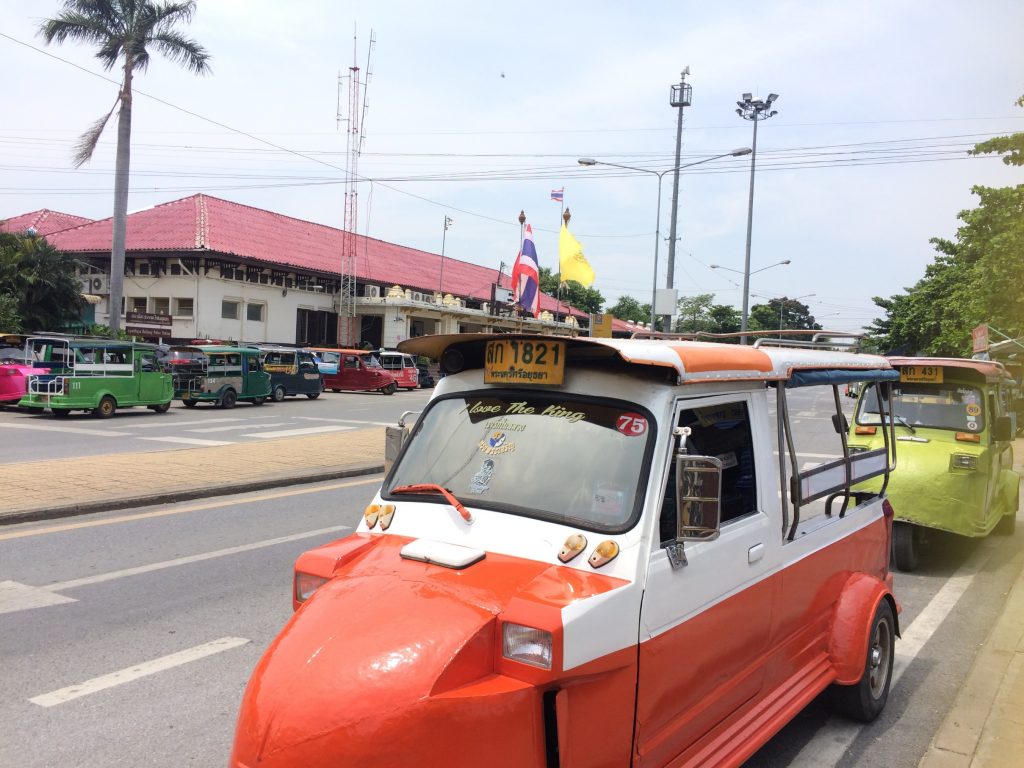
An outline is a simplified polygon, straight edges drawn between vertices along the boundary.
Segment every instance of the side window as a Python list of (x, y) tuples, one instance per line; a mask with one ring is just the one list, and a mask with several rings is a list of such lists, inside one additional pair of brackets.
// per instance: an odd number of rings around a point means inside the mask
[[(753, 441), (747, 404), (742, 401), (699, 408), (685, 409), (680, 412), (678, 426), (690, 428), (691, 432), (686, 444), (688, 454), (714, 457), (722, 461), (723, 471), (721, 486), (721, 521), (723, 525), (757, 511), (757, 493)], [(662, 544), (673, 541), (675, 536), (675, 462), (671, 461), (665, 490), (660, 523)]]
[(355, 369), (359, 367), (358, 363), (358, 359), (354, 356), (345, 356), (345, 368), (351, 369)]

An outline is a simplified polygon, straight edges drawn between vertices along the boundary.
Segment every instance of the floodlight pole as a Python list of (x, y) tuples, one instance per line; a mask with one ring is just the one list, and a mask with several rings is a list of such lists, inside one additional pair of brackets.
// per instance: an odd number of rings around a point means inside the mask
[[(689, 67), (685, 66), (681, 74), (680, 84), (671, 86), (670, 95), (670, 105), (678, 108), (677, 131), (674, 168), (669, 241), (667, 263), (667, 274), (666, 287), (670, 289), (674, 288), (674, 276), (675, 252), (677, 237), (677, 222), (681, 153), (681, 136), (683, 124), (683, 115), (684, 107), (692, 105), (692, 87), (684, 81), (689, 72)], [(671, 329), (671, 314), (667, 318), (666, 328)]]
[(746, 330), (748, 330), (750, 262), (754, 189), (756, 158), (757, 126), (760, 121), (771, 117), (777, 114), (777, 110), (771, 110), (773, 102), (778, 98), (777, 94), (771, 93), (766, 100), (754, 99), (750, 93), (744, 93), (741, 101), (737, 101), (738, 106), (736, 113), (742, 118), (753, 122), (753, 133), (751, 161), (749, 195), (744, 267), (743, 302), (741, 320), (741, 344), (747, 344)]

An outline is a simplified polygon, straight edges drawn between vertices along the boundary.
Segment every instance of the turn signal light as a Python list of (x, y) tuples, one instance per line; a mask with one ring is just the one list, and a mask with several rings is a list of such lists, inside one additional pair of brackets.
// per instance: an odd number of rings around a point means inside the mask
[(548, 631), (513, 623), (503, 623), (503, 656), (508, 659), (548, 670), (552, 669), (553, 641), (552, 634)]
[(876, 435), (877, 428), (873, 426), (857, 426), (855, 429), (855, 434), (860, 435)]
[(955, 435), (955, 439), (958, 441), (980, 443), (980, 435), (976, 433), (957, 432)]
[(296, 602), (301, 603), (305, 602), (317, 589), (326, 583), (329, 579), (324, 577), (297, 571), (295, 574), (294, 585), (294, 593)]

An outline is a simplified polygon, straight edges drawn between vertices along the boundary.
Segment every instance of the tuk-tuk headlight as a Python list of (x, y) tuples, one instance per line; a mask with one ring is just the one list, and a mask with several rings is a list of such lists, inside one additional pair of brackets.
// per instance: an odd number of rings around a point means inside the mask
[(966, 454), (952, 454), (951, 459), (951, 468), (955, 469), (976, 470), (977, 468), (977, 456)]
[(855, 445), (848, 445), (848, 449), (851, 454), (867, 452), (869, 448), (865, 446)]
[(294, 594), (297, 602), (302, 603), (306, 601), (315, 591), (329, 580), (328, 578), (302, 572), (296, 571), (294, 582)]
[(503, 656), (508, 659), (544, 669), (550, 670), (552, 666), (553, 646), (553, 638), (551, 632), (514, 623), (503, 623)]

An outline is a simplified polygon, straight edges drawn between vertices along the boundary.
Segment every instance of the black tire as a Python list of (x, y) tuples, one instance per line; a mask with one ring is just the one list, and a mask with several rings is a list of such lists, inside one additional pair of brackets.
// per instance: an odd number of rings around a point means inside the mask
[(380, 391), (386, 395), (392, 395), (396, 392), (398, 388), (396, 382), (391, 382), (383, 387)]
[(864, 722), (872, 722), (884, 709), (889, 691), (894, 661), (894, 645), (896, 626), (892, 608), (888, 600), (882, 599), (875, 613), (870, 631), (863, 675), (856, 684), (847, 686), (832, 685), (832, 705), (841, 715)]
[(317, 399), (320, 395), (322, 393), (318, 392), (314, 392), (316, 393), (307, 393), (306, 395), (308, 399), (313, 400)]
[(116, 413), (117, 405), (113, 397), (106, 395), (101, 398), (97, 407), (93, 409), (92, 414), (97, 418), (104, 419), (112, 417)]
[(219, 406), (224, 409), (229, 409), (234, 407), (237, 401), (237, 395), (234, 389), (228, 388), (222, 393)]
[(896, 521), (893, 526), (892, 559), (897, 569), (904, 572), (912, 572), (917, 569), (919, 558), (919, 549), (917, 532), (915, 527), (908, 523)]
[(70, 414), (70, 409), (62, 408), (52, 408), (51, 411), (53, 416), (57, 418), (67, 418)]
[(168, 402), (150, 406), (148, 407), (155, 412), (160, 414), (165, 413), (169, 410), (171, 404), (172, 403)]
[(273, 388), (271, 395), (271, 399), (275, 402), (279, 402), (283, 401), (286, 395), (286, 391), (283, 385), (278, 385)]
[(259, 397), (254, 397), (252, 400), (253, 405), (258, 406), (263, 405), (267, 399), (264, 395)]
[(183, 399), (182, 402), (185, 407), (192, 408), (197, 405), (197, 401), (190, 399)]
[(334, 393), (340, 393), (341, 390), (339, 389), (332, 389), (330, 390)]

